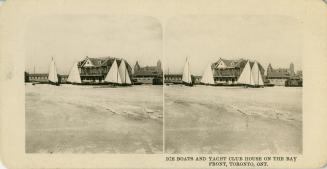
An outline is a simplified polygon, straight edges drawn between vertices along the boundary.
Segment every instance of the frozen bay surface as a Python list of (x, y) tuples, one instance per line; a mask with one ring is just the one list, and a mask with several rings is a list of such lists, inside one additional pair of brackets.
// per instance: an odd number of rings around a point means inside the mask
[(67, 85), (56, 86), (44, 84), (30, 85), (32, 84), (25, 84), (26, 96), (25, 109), (26, 125), (26, 145), (25, 149), (27, 153), (138, 153), (142, 154), (147, 153), (161, 153), (163, 150), (163, 114), (162, 107), (163, 99), (162, 86), (143, 85), (137, 86), (109, 88), (111, 87)]
[(298, 154), (302, 153), (302, 88), (274, 87), (259, 88), (227, 87), (201, 86), (189, 87), (178, 85), (165, 86), (165, 153), (172, 153), (246, 153), (273, 153), (271, 154), (284, 153)]

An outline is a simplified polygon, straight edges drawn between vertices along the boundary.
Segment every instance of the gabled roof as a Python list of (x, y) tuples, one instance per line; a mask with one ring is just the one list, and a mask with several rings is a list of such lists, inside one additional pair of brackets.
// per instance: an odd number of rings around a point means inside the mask
[(105, 57), (91, 58), (87, 56), (86, 57), (84, 60), (80, 61), (78, 65), (81, 67), (83, 67), (88, 59), (91, 62), (94, 67), (99, 67), (103, 65), (105, 65), (108, 60), (113, 60), (116, 58), (110, 57)]
[(221, 59), (221, 61), (223, 61), (227, 67), (235, 67), (236, 65), (239, 61), (237, 60), (233, 60)]
[[(118, 65), (119, 66), (122, 60), (125, 60), (121, 58), (110, 57), (112, 56), (105, 57), (101, 57), (93, 58), (87, 56), (84, 60), (80, 61), (78, 64), (79, 67), (83, 67), (84, 63), (88, 60), (91, 61), (94, 66), (94, 67), (107, 66), (111, 66), (111, 65), (114, 61), (115, 59)], [(126, 60), (125, 61), (128, 65), (130, 68), (130, 65), (129, 65)]]
[[(212, 65), (213, 69), (214, 67), (213, 76), (217, 77), (238, 77), (242, 71), (246, 64), (248, 60), (242, 59), (243, 58), (239, 59), (229, 60), (220, 58), (217, 62), (213, 63)], [(224, 69), (217, 68), (217, 65), (222, 61), (226, 64), (227, 68), (222, 68)], [(257, 61), (259, 69), (262, 74), (263, 76), (265, 71), (262, 65), (258, 62)], [(251, 68), (253, 67), (254, 63), (254, 61), (250, 61), (250, 64)], [(237, 72), (235, 71), (235, 69), (239, 69), (241, 71)]]
[(97, 67), (100, 66), (109, 59), (111, 58), (106, 58), (102, 59), (98, 58), (89, 58), (89, 59), (92, 63), (93, 65)]
[(87, 56), (86, 58), (78, 63), (78, 67), (83, 67), (85, 63), (87, 60), (91, 61), (94, 66), (92, 67), (97, 67), (108, 66), (110, 67), (113, 63), (115, 59), (116, 61), (118, 66), (120, 66), (122, 60), (125, 60), (126, 66), (129, 73), (130, 75), (132, 71), (132, 70), (131, 66), (129, 64), (125, 59), (112, 57), (111, 56), (105, 57), (103, 57), (91, 58)]
[(213, 67), (218, 68), (218, 66), (220, 63), (221, 62), (225, 63), (223, 64), (226, 65), (226, 68), (231, 68), (240, 67), (240, 63), (245, 60), (241, 59), (236, 59), (232, 60), (224, 59), (220, 58), (217, 62), (215, 62)]

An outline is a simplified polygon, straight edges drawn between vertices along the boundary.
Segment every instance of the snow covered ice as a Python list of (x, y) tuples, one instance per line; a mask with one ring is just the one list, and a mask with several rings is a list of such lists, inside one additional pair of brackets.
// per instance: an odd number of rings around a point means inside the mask
[(42, 84), (38, 84), (34, 86), (30, 84), (26, 84), (26, 153), (142, 153), (162, 153), (163, 149), (163, 118), (162, 104), (163, 100), (162, 86), (143, 85), (139, 86), (109, 88), (96, 86), (63, 85), (57, 86)]
[(298, 154), (302, 153), (302, 88), (273, 87), (261, 88), (225, 87), (201, 86), (190, 87), (174, 85), (165, 86), (165, 153), (172, 153), (256, 153), (293, 153)]
[[(191, 87), (176, 85), (164, 86), (164, 96), (162, 86), (143, 85), (137, 86), (109, 88), (111, 87), (91, 86), (67, 85), (56, 86), (41, 84), (34, 85), (26, 84), (26, 153), (136, 153), (140, 154), (163, 153), (163, 139), (165, 139), (165, 153), (228, 153), (252, 153), (269, 153), (276, 154), (281, 153), (302, 154), (302, 88), (273, 87), (259, 88), (227, 87), (202, 86), (198, 85)], [(165, 111), (163, 115), (163, 102)]]

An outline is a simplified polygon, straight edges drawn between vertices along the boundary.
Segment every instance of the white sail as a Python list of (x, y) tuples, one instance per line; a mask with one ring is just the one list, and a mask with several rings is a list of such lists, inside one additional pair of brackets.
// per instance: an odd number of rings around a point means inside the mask
[(184, 69), (182, 77), (182, 81), (186, 83), (192, 83), (191, 75), (189, 67), (189, 61), (187, 57), (186, 62), (184, 66)]
[(80, 73), (79, 72), (78, 67), (78, 63), (75, 63), (72, 68), (69, 74), (67, 81), (73, 83), (81, 83)]
[(114, 60), (114, 61), (110, 68), (109, 72), (108, 72), (106, 77), (105, 80), (107, 82), (120, 84), (122, 83), (121, 80), (119, 72), (118, 67), (116, 60)]
[(125, 61), (123, 60), (122, 60), (120, 65), (119, 68), (119, 73), (121, 78), (121, 82), (124, 84), (131, 84), (131, 82), (128, 71), (126, 65)]
[(248, 60), (240, 76), (239, 77), (237, 82), (241, 84), (254, 85), (254, 80), (252, 76), (251, 68), (250, 63)]
[(50, 64), (49, 74), (48, 75), (48, 79), (50, 82), (57, 83), (58, 81), (58, 77), (55, 63), (52, 57), (52, 60)]
[(210, 62), (206, 69), (201, 79), (201, 82), (205, 84), (214, 84), (213, 74), (212, 72), (211, 65)]
[(252, 68), (252, 71), (251, 71), (254, 83), (254, 85), (260, 85), (260, 86), (264, 85), (260, 70), (259, 71), (259, 67), (256, 61), (255, 62)]

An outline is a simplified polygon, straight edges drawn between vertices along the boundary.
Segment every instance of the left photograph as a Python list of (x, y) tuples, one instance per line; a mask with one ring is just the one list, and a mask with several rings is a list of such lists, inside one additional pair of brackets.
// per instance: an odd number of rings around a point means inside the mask
[(29, 21), (28, 28), (25, 33), (25, 153), (83, 153), (154, 154), (163, 153), (163, 95), (162, 46), (162, 27), (159, 21), (153, 17), (141, 16), (70, 15), (40, 16)]

